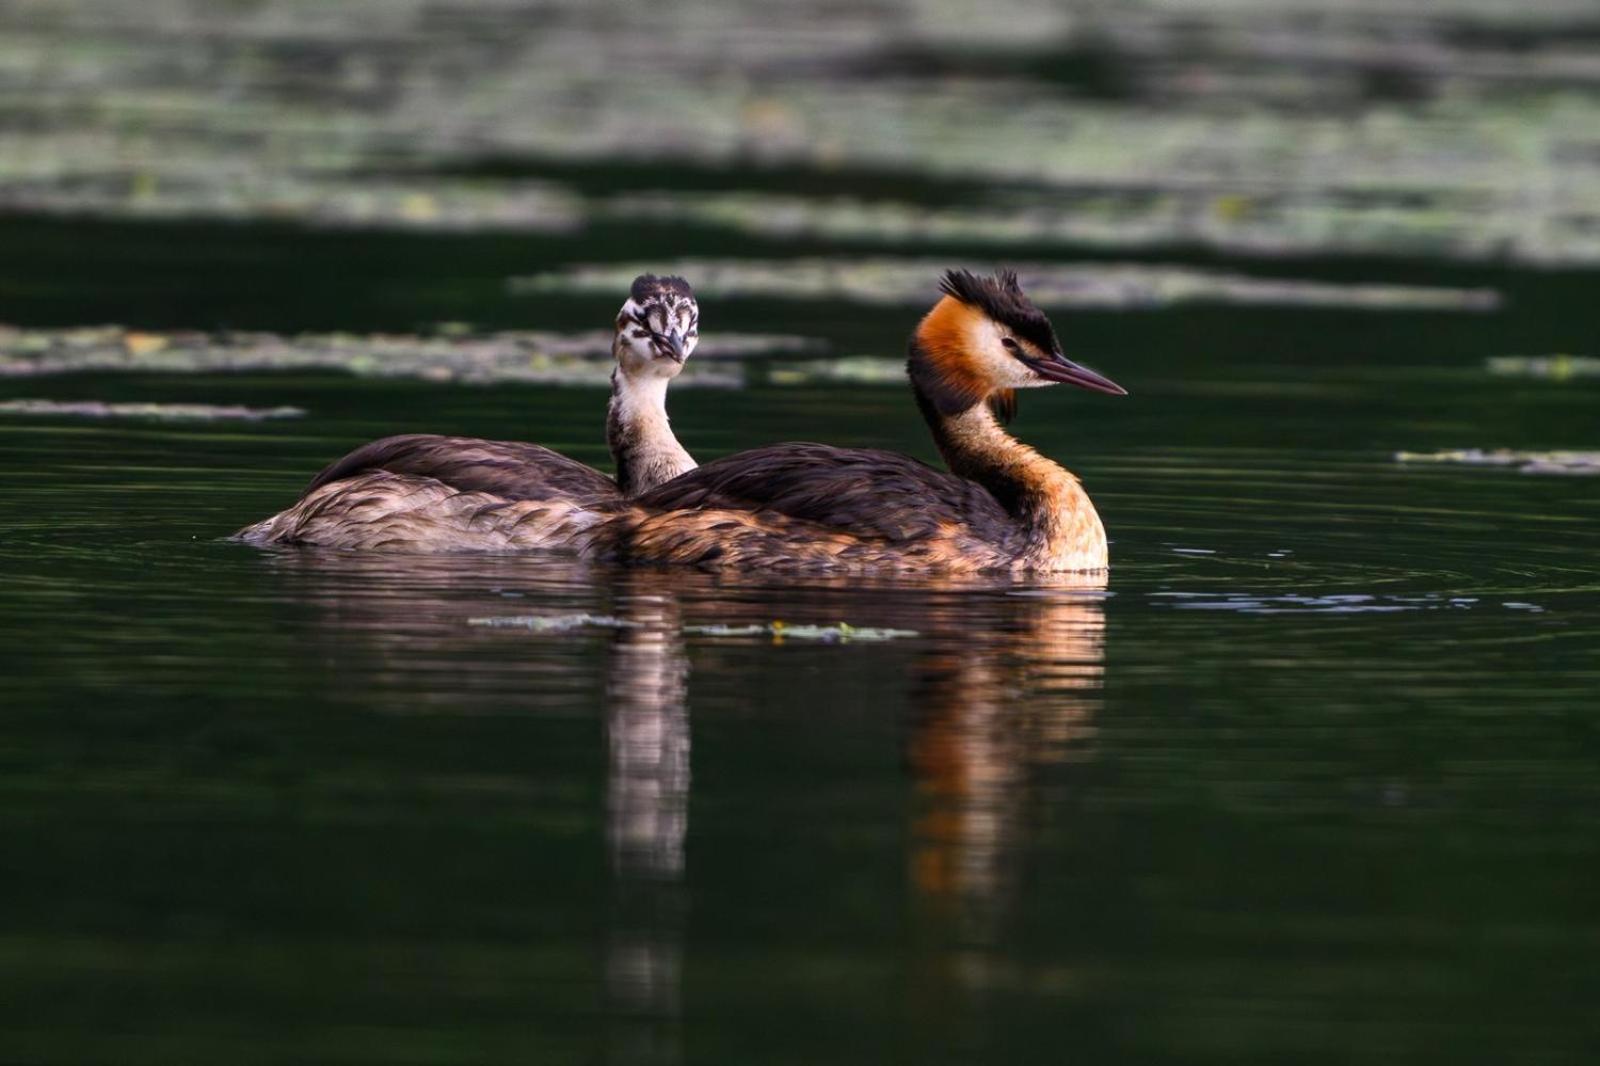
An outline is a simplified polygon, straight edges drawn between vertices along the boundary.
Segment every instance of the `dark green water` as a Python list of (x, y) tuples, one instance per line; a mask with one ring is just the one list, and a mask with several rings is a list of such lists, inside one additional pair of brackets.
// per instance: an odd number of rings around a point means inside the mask
[[(1392, 462), (1397, 449), (1600, 447), (1596, 383), (1490, 378), (1484, 357), (1582, 349), (1594, 339), (1593, 278), (1343, 262), (1273, 272), (1497, 286), (1511, 299), (1490, 316), (1214, 308), (1055, 316), (1069, 350), (1131, 388), (1125, 401), (1055, 390), (1025, 396), (1017, 433), (1083, 474), (1115, 542), (1108, 586), (833, 583), (587, 568), (553, 559), (266, 555), (219, 538), (286, 503), (319, 465), (360, 441), (403, 429), (534, 439), (603, 463), (598, 390), (444, 386), (317, 375), (89, 376), (0, 382), (0, 396), (301, 405), (309, 418), (260, 426), (0, 419), (1, 705), (0, 1060), (22, 1062), (1547, 1063), (1592, 1061), (1600, 978), (1600, 481)], [(10, 221), (1, 283), (10, 322), (391, 329), (447, 318), (577, 329), (609, 321), (615, 299), (508, 300), (501, 279), (580, 251), (533, 242)], [(905, 392), (892, 386), (771, 386), (674, 394), (675, 426), (700, 458), (781, 438), (932, 452)], [(809, 333), (845, 352), (897, 353), (915, 316), (896, 309), (706, 301), (703, 328)], [(822, 644), (684, 633), (683, 626), (777, 620), (911, 628), (919, 636), (886, 643)], [(620, 617), (628, 628), (547, 633), (468, 625), (475, 617), (582, 612)]]

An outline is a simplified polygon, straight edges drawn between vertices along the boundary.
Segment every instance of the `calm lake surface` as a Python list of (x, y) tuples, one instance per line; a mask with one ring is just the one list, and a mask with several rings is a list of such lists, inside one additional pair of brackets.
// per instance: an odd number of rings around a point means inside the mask
[[(287, 503), (320, 465), (363, 440), (406, 429), (537, 440), (603, 466), (603, 388), (381, 381), (331, 373), (113, 374), (0, 379), (0, 397), (298, 406), (306, 418), (253, 424), (0, 417), (0, 631), (10, 664), (0, 678), (5, 875), (0, 878), (0, 1020), (8, 1061), (67, 1062), (1579, 1062), (1595, 1049), (1600, 978), (1600, 480), (1393, 461), (1394, 452), (1467, 447), (1596, 448), (1597, 383), (1490, 376), (1489, 356), (1579, 350), (1595, 338), (1595, 275), (1308, 259), (1271, 274), (1494, 288), (1500, 310), (1463, 313), (1203, 306), (1054, 314), (1068, 351), (1128, 386), (1126, 400), (1053, 389), (1023, 396), (1017, 434), (1082, 474), (1114, 538), (1108, 582), (842, 582), (591, 567), (551, 558), (419, 558), (255, 551), (222, 538)], [(503, 278), (577, 257), (556, 242), (11, 219), (0, 224), (7, 319), (24, 325), (406, 330), (438, 320), (580, 329), (608, 324), (619, 296), (507, 297)], [(744, 389), (682, 388), (670, 402), (680, 436), (701, 459), (774, 440), (806, 438), (934, 455), (904, 387), (754, 375)], [(899, 355), (918, 308), (703, 297), (703, 330), (805, 334), (840, 354)], [(775, 622), (914, 630), (896, 640), (821, 642), (716, 630)], [(582, 615), (607, 623), (546, 630), (474, 620)], [(616, 258), (647, 254), (612, 233)]]

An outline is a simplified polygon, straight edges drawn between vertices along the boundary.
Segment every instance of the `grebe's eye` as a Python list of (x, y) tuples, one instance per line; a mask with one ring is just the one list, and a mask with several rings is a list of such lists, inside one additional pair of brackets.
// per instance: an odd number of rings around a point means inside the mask
[(1013, 338), (1009, 337), (1005, 337), (1001, 339), (1001, 344), (1014, 355), (1021, 355), (1021, 348), (1018, 342)]

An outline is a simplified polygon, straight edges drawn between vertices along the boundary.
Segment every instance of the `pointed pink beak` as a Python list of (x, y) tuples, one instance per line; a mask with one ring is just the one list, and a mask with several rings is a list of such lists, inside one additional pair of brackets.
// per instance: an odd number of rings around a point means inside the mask
[(1029, 366), (1042, 377), (1052, 381), (1070, 384), (1092, 391), (1119, 396), (1128, 394), (1126, 389), (1100, 374), (1073, 362), (1057, 351), (1050, 359), (1029, 362)]

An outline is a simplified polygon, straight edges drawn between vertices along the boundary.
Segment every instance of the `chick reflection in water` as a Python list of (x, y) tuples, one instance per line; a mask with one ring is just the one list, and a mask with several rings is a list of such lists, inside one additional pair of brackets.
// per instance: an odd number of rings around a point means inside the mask
[(682, 941), (687, 909), (684, 876), (684, 846), (688, 826), (690, 734), (687, 703), (688, 659), (684, 649), (679, 605), (674, 595), (649, 589), (652, 582), (632, 573), (622, 577), (616, 611), (626, 626), (615, 633), (608, 667), (606, 829), (613, 884), (605, 970), (609, 1013), (621, 1023), (608, 1031), (609, 1061), (632, 1063), (671, 1063), (681, 1059), (675, 1024), (680, 1015)]
[[(604, 671), (604, 833), (610, 884), (604, 915), (605, 1042), (611, 1062), (680, 1062), (681, 993), (693, 871), (687, 852), (691, 788), (718, 789), (716, 767), (691, 775), (691, 659), (684, 627), (717, 622), (732, 630), (782, 618), (796, 626), (850, 622), (920, 634), (887, 647), (841, 646), (828, 655), (883, 657), (906, 665), (903, 756), (916, 798), (910, 809), (907, 885), (913, 942), (907, 972), (911, 1011), (950, 1025), (973, 990), (1006, 977), (993, 967), (1026, 880), (1018, 875), (1033, 844), (1039, 776), (1091, 754), (1104, 670), (1103, 584), (1089, 574), (1020, 586), (996, 578), (926, 584), (829, 581), (765, 588), (756, 580), (697, 574), (607, 570), (551, 561), (302, 555), (273, 561), (299, 575), (297, 594), (319, 604), (333, 634), (319, 646), (351, 653), (363, 645), (378, 653), (379, 668), (365, 675), (416, 699), (449, 663), (458, 710), (480, 700), (502, 712), (561, 691), (591, 691), (595, 669)], [(611, 629), (532, 633), (528, 629), (468, 626), (469, 618), (527, 614), (610, 617)], [(692, 636), (722, 690), (760, 687), (736, 675), (754, 660), (715, 652), (764, 638)], [(781, 647), (757, 659), (762, 672), (794, 669)]]
[(689, 662), (684, 646), (679, 598), (654, 588), (655, 574), (600, 571), (575, 560), (521, 556), (400, 556), (304, 552), (263, 556), (263, 564), (280, 572), (288, 596), (316, 611), (307, 662), (327, 662), (328, 683), (392, 692), (396, 709), (457, 714), (536, 714), (545, 703), (588, 698), (596, 667), (591, 636), (568, 631), (543, 637), (557, 654), (529, 654), (527, 631), (470, 626), (470, 618), (502, 616), (536, 602), (552, 616), (610, 618), (603, 642), (605, 771), (604, 828), (609, 876), (603, 961), (606, 1061), (636, 1064), (678, 1063), (682, 943), (687, 913), (684, 848), (688, 825), (690, 737), (687, 696)]

